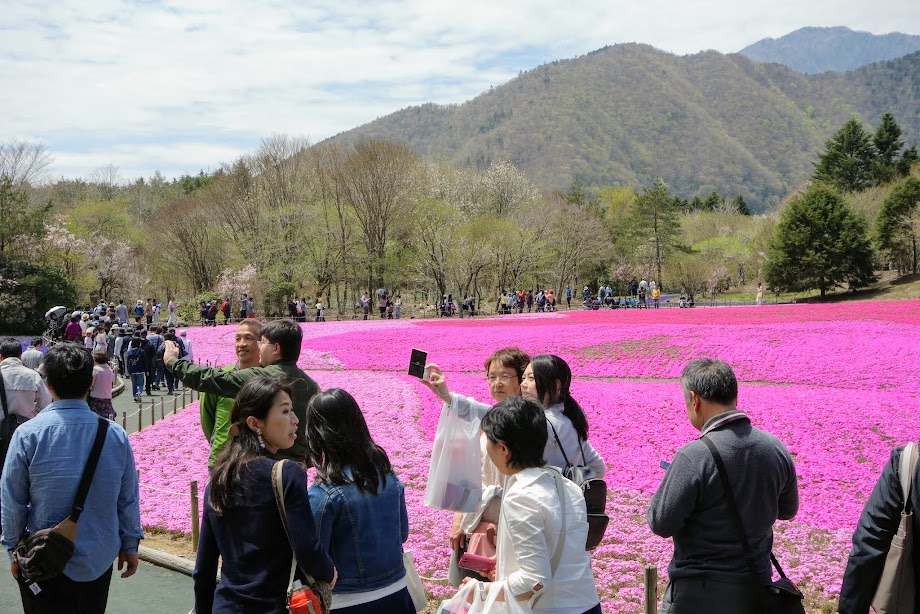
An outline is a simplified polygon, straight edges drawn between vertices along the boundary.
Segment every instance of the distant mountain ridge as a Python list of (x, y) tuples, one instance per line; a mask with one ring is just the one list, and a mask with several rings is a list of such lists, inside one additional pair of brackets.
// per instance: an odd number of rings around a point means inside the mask
[(714, 190), (730, 198), (740, 194), (757, 212), (770, 209), (812, 172), (812, 164), (825, 141), (855, 112), (875, 128), (883, 112), (891, 111), (903, 129), (906, 141), (917, 144), (920, 132), (920, 53), (847, 72), (806, 75), (781, 65), (757, 63), (739, 54), (726, 55), (712, 51), (681, 57), (645, 45), (628, 43), (607, 47), (578, 58), (551, 62), (529, 71), (462, 104), (445, 106), (430, 104), (406, 108), (332, 138), (346, 144), (373, 137), (406, 142), (428, 159), (481, 169), (498, 159), (511, 160), (539, 185), (564, 190), (576, 178), (586, 187), (617, 183), (646, 187), (659, 175), (681, 196), (707, 195)]
[(920, 36), (897, 32), (880, 35), (840, 27), (804, 27), (777, 39), (766, 38), (744, 48), (738, 53), (756, 61), (778, 63), (808, 74), (815, 74), (827, 71), (846, 71), (873, 63), (894, 59), (920, 50)]

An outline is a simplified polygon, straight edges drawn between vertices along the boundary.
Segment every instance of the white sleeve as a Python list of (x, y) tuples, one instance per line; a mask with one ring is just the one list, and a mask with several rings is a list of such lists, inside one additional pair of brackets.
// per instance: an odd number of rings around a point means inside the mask
[(455, 414), (462, 419), (467, 420), (472, 417), (481, 420), (490, 409), (492, 405), (481, 403), (470, 397), (465, 397), (452, 392), (451, 399), (450, 410), (457, 413)]

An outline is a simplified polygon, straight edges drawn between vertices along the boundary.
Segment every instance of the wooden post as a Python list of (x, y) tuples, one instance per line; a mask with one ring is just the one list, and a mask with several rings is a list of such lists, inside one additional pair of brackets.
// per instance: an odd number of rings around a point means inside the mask
[(653, 565), (646, 565), (644, 571), (645, 614), (656, 614), (658, 610), (657, 593), (657, 568)]
[(174, 396), (172, 400), (173, 402), (173, 415), (176, 415), (177, 411), (177, 401), (178, 401), (177, 397)]
[(155, 400), (151, 398), (150, 405), (151, 427), (155, 422)]
[(160, 397), (160, 415), (161, 421), (165, 416), (165, 408), (164, 410), (165, 405), (165, 401), (164, 397)]
[(197, 548), (199, 537), (199, 517), (198, 494), (198, 486), (197, 481), (192, 480), (190, 484), (191, 502), (192, 541), (193, 551), (197, 552)]
[(143, 415), (142, 408), (143, 410), (142, 404), (139, 403), (138, 406), (137, 417), (138, 415), (138, 431), (142, 430), (143, 426), (142, 425), (142, 413)]
[(126, 431), (126, 412), (123, 411), (122, 414), (122, 426), (125, 431)]

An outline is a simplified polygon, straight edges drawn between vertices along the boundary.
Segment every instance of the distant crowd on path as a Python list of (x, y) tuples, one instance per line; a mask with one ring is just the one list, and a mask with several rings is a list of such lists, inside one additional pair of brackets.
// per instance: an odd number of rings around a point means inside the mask
[[(192, 364), (176, 337), (162, 340), (164, 368), (174, 379), (202, 392), (201, 425), (210, 448), (209, 483), (194, 575), (196, 612), (285, 612), (292, 579), (330, 596), (336, 613), (416, 613), (403, 548), (411, 527), (403, 486), (384, 450), (374, 443), (358, 403), (342, 388), (324, 391), (298, 367), (303, 331), (292, 318), (264, 324), (248, 318), (237, 327), (234, 340), (237, 363), (216, 369)], [(475, 446), (481, 454), (481, 502), (475, 511), (456, 513), (446, 543), (450, 544), (449, 578), (467, 599), (491, 599), (496, 586), (531, 610), (568, 614), (599, 614), (601, 610), (588, 540), (596, 527), (582, 485), (610, 478), (607, 465), (591, 443), (589, 418), (571, 393), (572, 371), (564, 359), (551, 355), (530, 356), (514, 347), (497, 350), (484, 363), (493, 405), (450, 391), (444, 371), (430, 363), (423, 381), (444, 403), (442, 417), (452, 415), (476, 428)], [(79, 343), (59, 343), (39, 362), (45, 378), (23, 364), (18, 340), (0, 342), (0, 370), (5, 408), (21, 418), (9, 441), (0, 483), (0, 525), (26, 612), (104, 612), (115, 557), (125, 577), (134, 573), (141, 537), (137, 478), (131, 446), (121, 426), (104, 419), (105, 444), (80, 523), (74, 555), (58, 576), (37, 582), (21, 572), (14, 551), (25, 534), (54, 526), (72, 503), (82, 465), (72, 459), (88, 457), (100, 418), (90, 407), (96, 357)], [(774, 523), (794, 518), (799, 506), (797, 474), (791, 455), (779, 438), (757, 428), (737, 406), (738, 384), (731, 367), (718, 359), (697, 359), (684, 366), (680, 380), (687, 419), (701, 435), (677, 451), (646, 511), (651, 531), (675, 541), (661, 613), (760, 614), (771, 570)], [(855, 533), (841, 591), (840, 613), (867, 613), (902, 513), (920, 502), (916, 488), (906, 502), (900, 485), (901, 448), (896, 449), (868, 501)], [(317, 475), (309, 486), (304, 468), (313, 466)]]

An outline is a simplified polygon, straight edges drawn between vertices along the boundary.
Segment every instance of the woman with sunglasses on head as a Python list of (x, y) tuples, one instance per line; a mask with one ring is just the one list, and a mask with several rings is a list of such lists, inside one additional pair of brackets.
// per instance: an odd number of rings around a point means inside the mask
[[(231, 416), (230, 441), (215, 464), (205, 495), (205, 509), (194, 573), (195, 611), (201, 614), (245, 611), (278, 614), (287, 613), (287, 591), (294, 556), (297, 563), (297, 578), (304, 582), (306, 573), (320, 581), (335, 583), (336, 573), (332, 561), (317, 538), (306, 485), (306, 474), (300, 463), (286, 462), (282, 471), (283, 491), (290, 541), (286, 533), (273, 491), (272, 472), (277, 451), (290, 448), (296, 439), (298, 420), (292, 408), (290, 387), (274, 377), (259, 375), (248, 380), (237, 395)], [(220, 584), (216, 582), (219, 557), (222, 561)]]
[(307, 461), (316, 468), (316, 476), (309, 490), (309, 497), (322, 546), (329, 552), (340, 575), (333, 592), (332, 609), (338, 614), (415, 614), (415, 609), (407, 586), (402, 547), (408, 537), (409, 529), (403, 485), (393, 471), (386, 452), (373, 441), (361, 410), (352, 396), (342, 389), (332, 389), (313, 396), (306, 410)]

